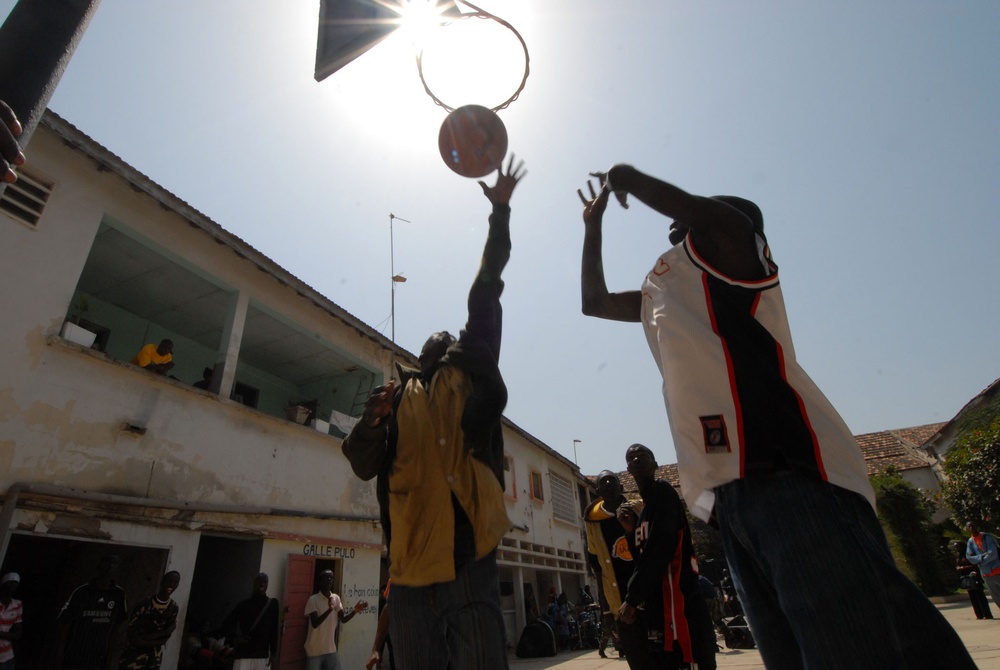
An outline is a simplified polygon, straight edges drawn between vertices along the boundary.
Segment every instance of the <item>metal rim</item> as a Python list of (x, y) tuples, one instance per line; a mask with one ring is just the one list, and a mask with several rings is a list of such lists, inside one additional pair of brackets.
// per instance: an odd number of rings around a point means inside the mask
[[(503, 103), (495, 107), (489, 108), (494, 112), (507, 108), (512, 102), (516, 100), (524, 88), (530, 71), (530, 61), (527, 47), (525, 41), (518, 31), (507, 21), (488, 12), (464, 0), (459, 0), (475, 11), (462, 15), (457, 19), (462, 20), (472, 18), (476, 18), (492, 20), (507, 28), (516, 36), (522, 47), (524, 53), (525, 65), (524, 74), (520, 83), (515, 92)], [(423, 49), (416, 55), (416, 61), (419, 77), (426, 93), (435, 103), (450, 113), (456, 109), (440, 100), (430, 89), (425, 79), (422, 66)]]

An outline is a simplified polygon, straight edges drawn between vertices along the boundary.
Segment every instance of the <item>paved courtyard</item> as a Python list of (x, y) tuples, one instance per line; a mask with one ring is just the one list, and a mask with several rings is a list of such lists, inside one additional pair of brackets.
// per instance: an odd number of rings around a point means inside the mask
[[(1000, 670), (1000, 619), (976, 621), (968, 598), (962, 596), (962, 600), (940, 604), (938, 607), (963, 640), (980, 670)], [(511, 670), (628, 670), (626, 662), (613, 657), (608, 659), (601, 659), (595, 649), (562, 654), (548, 659), (519, 659), (512, 655), (510, 659)], [(723, 652), (717, 655), (718, 669), (763, 670), (764, 666), (756, 650), (732, 650), (724, 648)], [(998, 616), (998, 609), (993, 607), (994, 616)]]

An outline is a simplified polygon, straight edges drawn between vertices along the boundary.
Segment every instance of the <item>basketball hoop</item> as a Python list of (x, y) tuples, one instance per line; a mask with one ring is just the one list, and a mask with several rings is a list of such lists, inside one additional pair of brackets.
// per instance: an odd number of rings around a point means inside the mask
[(445, 103), (432, 92), (425, 78), (423, 68), (423, 49), (415, 56), (419, 77), (426, 93), (434, 102), (448, 113), (439, 132), (439, 149), (443, 162), (454, 172), (468, 178), (478, 178), (486, 176), (500, 167), (508, 149), (506, 128), (496, 112), (507, 107), (519, 96), (525, 85), (530, 69), (530, 62), (526, 43), (518, 31), (508, 22), (464, 0), (459, 0), (475, 11), (455, 17), (460, 20), (475, 18), (492, 20), (511, 31), (520, 43), (524, 54), (524, 72), (520, 82), (513, 94), (504, 103), (492, 108), (471, 104), (467, 104), (457, 108)]
[[(524, 73), (520, 83), (516, 90), (506, 101), (495, 107), (489, 108), (494, 112), (507, 108), (519, 95), (524, 88), (530, 69), (530, 61), (527, 47), (525, 41), (518, 31), (507, 21), (488, 12), (464, 0), (458, 0), (475, 11), (455, 17), (460, 21), (474, 18), (492, 20), (511, 31), (520, 43), (524, 54)], [(456, 108), (445, 103), (432, 92), (426, 81), (423, 70), (423, 49), (416, 55), (416, 61), (419, 77), (427, 95), (438, 105), (451, 114)]]

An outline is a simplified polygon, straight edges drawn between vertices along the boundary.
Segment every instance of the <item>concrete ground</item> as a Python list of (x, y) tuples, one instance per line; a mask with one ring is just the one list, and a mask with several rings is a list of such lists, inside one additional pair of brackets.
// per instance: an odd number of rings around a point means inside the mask
[[(938, 604), (938, 608), (959, 634), (980, 670), (1000, 670), (1000, 611), (993, 606), (993, 613), (996, 618), (992, 620), (976, 620), (968, 598), (963, 595), (961, 600)], [(554, 657), (542, 659), (520, 659), (513, 655), (509, 656), (511, 670), (628, 670), (625, 660), (616, 658), (613, 651), (608, 659), (601, 659), (595, 649), (560, 654)], [(724, 647), (722, 652), (716, 656), (718, 669), (761, 670), (765, 668), (756, 650), (731, 650)]]

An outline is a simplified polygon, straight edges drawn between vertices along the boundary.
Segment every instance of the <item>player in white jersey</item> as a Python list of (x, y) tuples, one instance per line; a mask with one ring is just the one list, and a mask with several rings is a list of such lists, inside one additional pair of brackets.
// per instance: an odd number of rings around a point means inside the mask
[[(599, 181), (599, 189), (589, 182), (589, 199), (580, 190), (585, 228), (582, 270), (582, 311), (589, 316), (642, 323), (652, 352), (664, 379), (663, 392), (678, 461), (682, 490), (692, 513), (719, 526), (728, 563), (766, 667), (782, 669), (899, 668), (975, 668), (961, 640), (928, 599), (897, 569), (874, 511), (874, 498), (861, 452), (842, 418), (796, 362), (777, 273), (763, 234), (763, 217), (755, 203), (733, 196), (698, 197), (626, 165), (616, 165), (606, 173), (592, 173)], [(611, 293), (607, 289), (602, 260), (602, 220), (611, 192), (625, 208), (628, 194), (672, 220), (669, 236), (672, 247), (657, 259), (640, 290)]]

